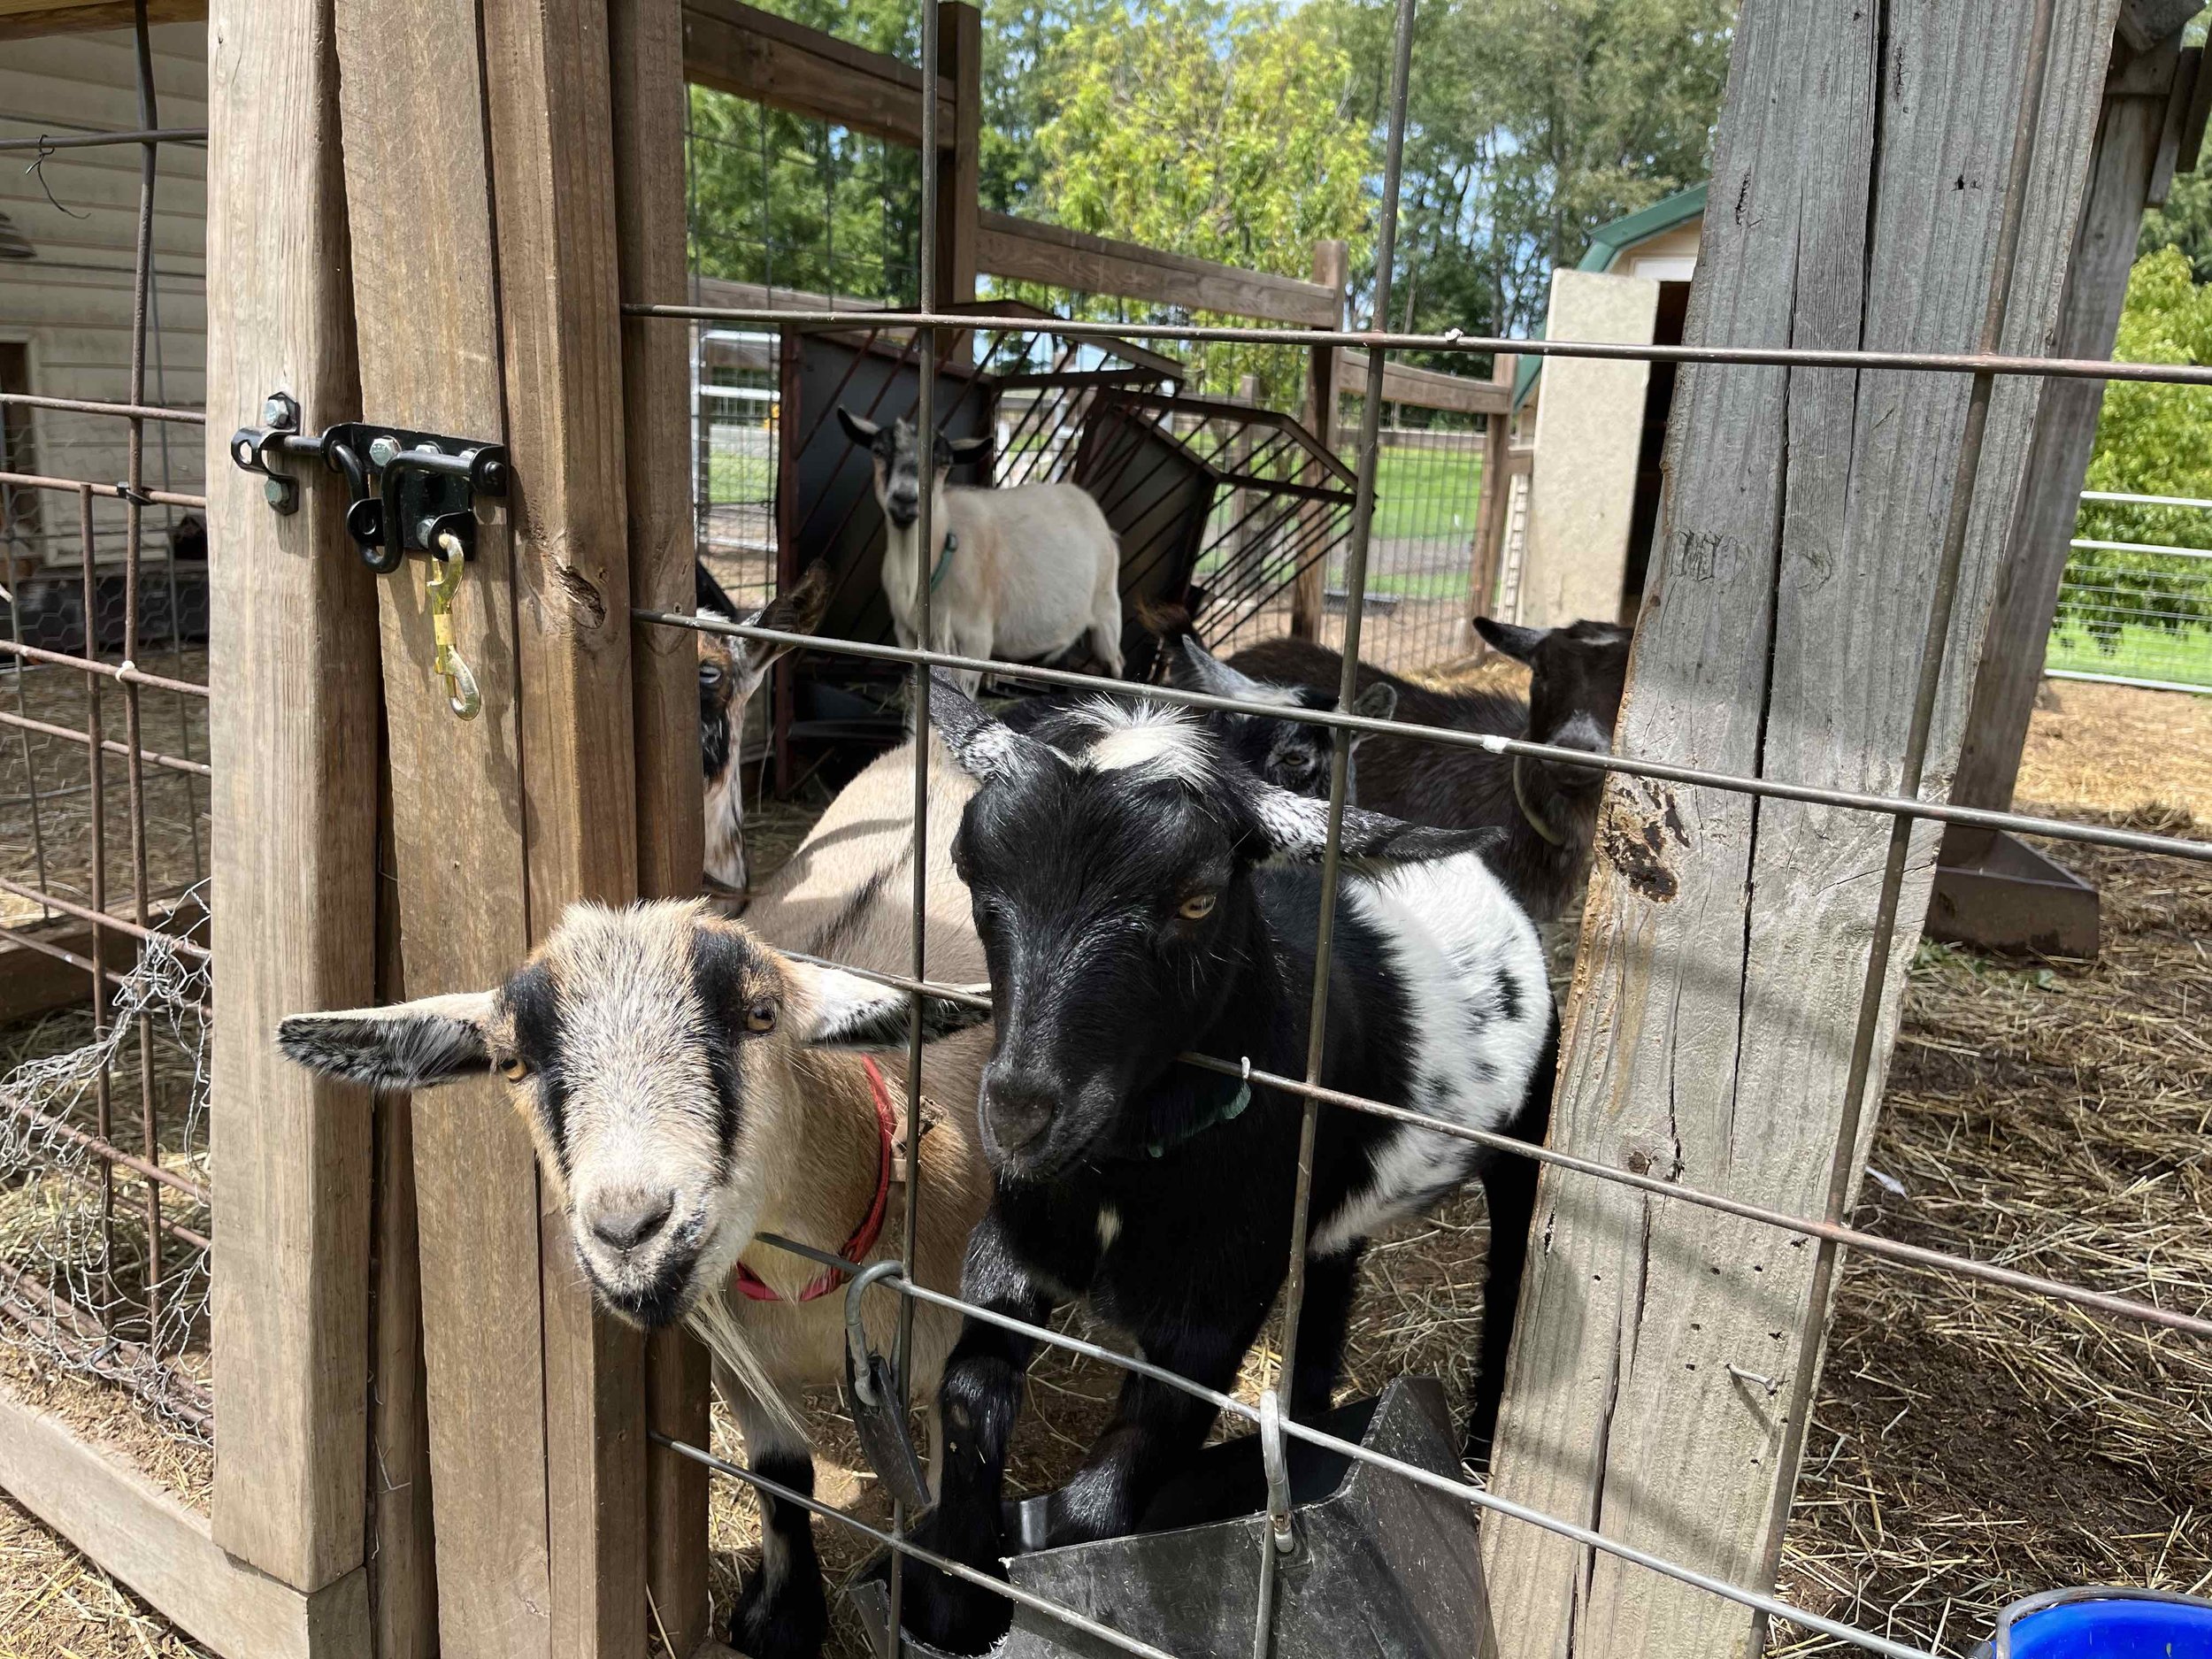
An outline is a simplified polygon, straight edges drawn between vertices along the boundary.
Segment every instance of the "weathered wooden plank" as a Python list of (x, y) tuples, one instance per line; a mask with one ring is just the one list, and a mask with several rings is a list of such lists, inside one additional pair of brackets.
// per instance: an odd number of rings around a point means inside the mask
[[(212, 1532), (226, 1550), (299, 1590), (316, 1591), (359, 1568), (364, 1557), (372, 1116), (363, 1092), (288, 1065), (269, 1040), (284, 1014), (368, 1001), (374, 988), (377, 709), (374, 582), (349, 551), (341, 492), (308, 487), (297, 514), (272, 513), (258, 480), (229, 464), (226, 440), (235, 425), (258, 424), (266, 394), (289, 392), (311, 430), (357, 411), (343, 193), (337, 158), (336, 65), (327, 4), (274, 9), (219, 0), (211, 34), (210, 278), (226, 299), (210, 319), (208, 462), (211, 611), (210, 719), (217, 1048), (211, 1118), (216, 1229), (211, 1298), (213, 1386), (226, 1404), (219, 1420)], [(302, 145), (300, 165), (272, 172), (268, 155)]]
[(939, 134), (944, 161), (938, 188), (937, 269), (935, 300), (940, 306), (974, 301), (977, 290), (979, 217), (979, 153), (982, 115), (982, 42), (980, 10), (965, 0), (939, 0), (939, 39), (942, 73), (956, 84), (955, 118), (952, 128)]
[[(445, 1652), (541, 1658), (550, 1650), (550, 1610), (537, 1181), (528, 1136), (493, 1081), (446, 1088), (413, 1124), (442, 1647)], [(471, 0), (430, 0), (399, 30), (374, 0), (337, 0), (345, 157), (365, 414), (419, 428), (486, 438), (503, 432), (503, 409), (480, 61), (452, 42), (477, 40), (477, 9)], [(480, 683), (483, 710), (474, 721), (456, 720), (428, 668), (433, 654), (419, 560), (380, 583), (397, 891), (408, 990), (416, 995), (484, 987), (507, 973), (527, 949), (512, 562), (506, 516), (480, 523), (476, 552), (453, 609), (458, 647)]]
[(1319, 327), (1337, 327), (1341, 301), (1336, 292), (1321, 283), (1248, 271), (987, 211), (981, 213), (977, 261), (979, 271), (994, 276), (1260, 319)]
[[(613, 130), (621, 288), (626, 299), (682, 293), (685, 278), (685, 96), (680, 0), (611, 6)], [(687, 329), (679, 325), (631, 321), (622, 336), (630, 580), (636, 604), (681, 612), (693, 603), (693, 529), (690, 510)], [(698, 890), (703, 863), (703, 786), (696, 737), (696, 638), (683, 631), (640, 624), (632, 634), (640, 892), (649, 896), (686, 896)], [(707, 1473), (693, 1461), (657, 1448), (647, 1450), (647, 1583), (652, 1612), (675, 1655), (690, 1653), (708, 1631)], [(648, 1340), (645, 1410), (651, 1428), (692, 1445), (706, 1444), (710, 1376), (705, 1350), (683, 1331), (664, 1331)]]
[[(1315, 346), (1308, 354), (1302, 416), (1305, 424), (1324, 449), (1334, 454), (1340, 441), (1340, 397), (1346, 387), (1339, 373), (1336, 349)], [(1317, 326), (1336, 329), (1344, 326), (1348, 272), (1348, 246), (1344, 241), (1333, 239), (1316, 242), (1312, 253), (1313, 288), (1325, 289), (1332, 296), (1325, 314)], [(1317, 640), (1325, 611), (1325, 557), (1296, 572), (1292, 587), (1291, 633), (1294, 638)], [(1301, 512), (1301, 542), (1318, 543), (1320, 510), (1310, 507)]]
[[(1951, 799), (1955, 803), (2001, 810), (2009, 808), (2033, 706), (2104, 390), (2102, 381), (2063, 380), (2045, 388), (2027, 482), (1985, 640)], [(2145, 201), (2169, 104), (2163, 88), (2155, 79), (2134, 96), (2113, 94), (2117, 71), (2108, 83), (2055, 347), (2062, 356), (2108, 358), (2116, 338)], [(1987, 844), (1991, 833), (1954, 830), (1945, 839), (1946, 856), (1969, 859)], [(2180, 52), (2170, 40), (2158, 52), (2170, 83)]]
[[(518, 489), (512, 510), (528, 911), (533, 942), (543, 940), (572, 901), (626, 902), (638, 891), (628, 541), (623, 432), (605, 413), (621, 406), (624, 386), (607, 0), (486, 0), (481, 8), (509, 443)], [(552, 1572), (551, 1651), (557, 1659), (642, 1655), (646, 1638), (644, 1361), (641, 1334), (597, 1309), (575, 1262), (566, 1217), (547, 1187), (541, 1210), (548, 1545)]]
[[(1385, 365), (1384, 401), (1452, 412), (1488, 415), (1507, 413), (1511, 404), (1511, 385), (1472, 379), (1403, 365), (1390, 359)], [(1338, 350), (1335, 381), (1340, 393), (1363, 387), (1367, 371), (1365, 352), (1348, 348)]]
[(313, 1593), (301, 1592), (227, 1555), (214, 1540), (208, 1523), (141, 1472), (75, 1437), (61, 1420), (0, 1390), (0, 1488), (222, 1659), (371, 1659), (364, 1570), (357, 1567)]
[[(1670, 427), (1670, 490), (1620, 732), (1622, 749), (1645, 757), (1859, 788), (1893, 788), (1968, 391), (1957, 379), (1745, 368), (1684, 370)], [(1843, 1118), (1842, 1087), (1889, 827), (1885, 820), (1617, 780), (1609, 784), (1564, 1044), (1552, 1143), (1585, 1156), (1805, 1213), (1823, 1208)], [(1693, 342), (1958, 349), (1974, 343), (1986, 294), (2032, 8), (1982, 9), (1958, 0), (1892, 12), (1883, 37), (1865, 11), (1755, 0), (1740, 14), (1688, 334)], [(1795, 1471), (1786, 1410), (1809, 1398), (1817, 1367), (1808, 1241), (1547, 1171), (1494, 1482), (1502, 1494), (1740, 1583), (1770, 1583)], [(1749, 1652), (1755, 1637), (1740, 1609), (1522, 1526), (1489, 1525), (1484, 1547), (1502, 1655), (1716, 1655)], [(2039, 351), (2049, 343), (2110, 36), (2114, 0), (2060, 9), (2005, 349)], [(1957, 750), (1965, 678), (2026, 461), (2035, 388), (2024, 385), (1993, 403), (1928, 775), (1940, 795)], [(1932, 849), (1916, 846), (1899, 933), (1916, 932)], [(1896, 952), (1881, 1011), (1884, 1053), (1909, 951)]]
[[(918, 68), (733, 0), (687, 0), (684, 9), (684, 62), (687, 81), (912, 148), (919, 148), (921, 76)], [(954, 86), (940, 73), (940, 133), (950, 135), (956, 121)]]

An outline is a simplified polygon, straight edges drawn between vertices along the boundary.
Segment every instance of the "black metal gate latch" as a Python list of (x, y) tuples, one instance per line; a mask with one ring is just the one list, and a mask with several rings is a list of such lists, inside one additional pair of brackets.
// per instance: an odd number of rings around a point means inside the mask
[(407, 553), (434, 554), (448, 534), (457, 539), (467, 557), (474, 557), (474, 497), (506, 495), (510, 469), (504, 445), (362, 422), (339, 423), (313, 436), (300, 433), (297, 403), (288, 395), (277, 392), (265, 400), (262, 426), (241, 427), (229, 441), (232, 457), (241, 469), (265, 475), (265, 495), (273, 510), (288, 514), (297, 511), (300, 475), (282, 463), (287, 460), (318, 461), (346, 479), (349, 498), (345, 524), (366, 565), (381, 574), (397, 570)]
[(364, 422), (339, 423), (312, 436), (301, 433), (296, 400), (280, 391), (265, 399), (262, 426), (241, 427), (230, 439), (231, 457), (241, 469), (263, 474), (267, 504), (282, 515), (298, 511), (300, 476), (283, 461), (318, 461), (345, 478), (349, 492), (345, 526), (368, 568), (380, 574), (397, 571), (409, 553), (424, 554), (430, 562), (426, 580), (436, 649), (433, 671), (444, 680), (450, 710), (462, 719), (474, 718), (481, 706), (476, 680), (457, 649), (451, 609), (466, 561), (474, 557), (476, 496), (504, 497), (509, 488), (509, 467), (504, 446)]

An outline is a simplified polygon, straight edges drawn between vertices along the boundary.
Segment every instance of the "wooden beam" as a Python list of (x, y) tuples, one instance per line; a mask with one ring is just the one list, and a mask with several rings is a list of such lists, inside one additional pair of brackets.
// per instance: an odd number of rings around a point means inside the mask
[[(1957, 805), (2009, 809), (2042, 669), (2104, 391), (2102, 380), (2052, 381), (2044, 390), (2025, 493), (2014, 526), (1973, 685), (1972, 700), (1951, 798)], [(2053, 351), (2070, 357), (2108, 358), (2116, 339), (2144, 206), (2170, 100), (2154, 79), (2134, 94), (2106, 94)], [(1969, 863), (1990, 845), (1991, 833), (1954, 829), (1944, 838), (1946, 862)], [(2161, 50), (2170, 82), (2180, 52), (2170, 40)]]
[[(1511, 385), (1458, 376), (1386, 360), (1384, 378), (1384, 401), (1430, 409), (1473, 415), (1501, 415), (1510, 410)], [(1365, 352), (1348, 348), (1338, 350), (1336, 382), (1340, 390), (1364, 385), (1367, 370)]]
[[(270, 1038), (282, 1015), (373, 1000), (378, 707), (374, 584), (343, 529), (343, 491), (306, 483), (292, 516), (270, 511), (259, 480), (232, 465), (226, 441), (235, 426), (260, 423), (266, 394), (289, 393), (309, 432), (357, 413), (345, 207), (337, 158), (336, 68), (327, 0), (280, 8), (218, 0), (210, 33), (209, 260), (226, 302), (210, 311), (207, 345), (211, 800), (217, 1058), (212, 1081), (213, 1201), (217, 1209), (211, 1299), (213, 1384), (220, 1397), (212, 1528), (223, 1548), (296, 1588), (316, 1591), (361, 1567), (365, 1548), (372, 1114), (358, 1087), (312, 1076), (280, 1057)], [(280, 149), (296, 155), (296, 165), (269, 166)]]
[[(512, 511), (527, 910), (532, 944), (542, 943), (572, 902), (627, 902), (639, 890), (625, 434), (605, 414), (624, 398), (608, 0), (483, 0), (481, 10), (509, 446), (518, 496)], [(541, 1188), (547, 1517), (553, 1659), (642, 1659), (647, 1634), (644, 1340), (637, 1329), (601, 1310), (576, 1264), (568, 1220), (549, 1184)]]
[[(1318, 443), (1332, 456), (1338, 450), (1340, 397), (1346, 388), (1339, 376), (1337, 349), (1318, 345), (1309, 350), (1302, 419)], [(1326, 311), (1316, 313), (1315, 326), (1333, 329), (1344, 326), (1348, 279), (1348, 246), (1344, 241), (1333, 239), (1316, 242), (1312, 252), (1312, 283), (1304, 285), (1329, 295)], [(1323, 556), (1295, 573), (1292, 586), (1292, 637), (1311, 641), (1319, 638), (1325, 600), (1326, 557)], [(1302, 543), (1317, 543), (1321, 510), (1310, 508), (1302, 511)]]
[[(687, 81), (813, 119), (820, 119), (912, 149), (920, 146), (921, 74), (915, 67), (733, 0), (686, 0), (683, 18), (685, 75)], [(957, 121), (956, 86), (940, 71), (940, 132), (950, 135)]]
[[(414, 1121), (414, 1141), (442, 1647), (446, 1653), (543, 1659), (551, 1647), (537, 1179), (530, 1141), (496, 1080), (449, 1086)], [(481, 64), (477, 51), (450, 48), (479, 38), (475, 0), (425, 0), (398, 31), (378, 0), (337, 0), (336, 18), (364, 413), (415, 428), (488, 439), (504, 431)], [(508, 522), (519, 503), (485, 518), (453, 612), (458, 648), (480, 683), (482, 715), (458, 721), (428, 670), (433, 650), (419, 559), (379, 582), (397, 890), (408, 991), (417, 996), (497, 984), (527, 952), (513, 565)]]
[(980, 214), (978, 265), (983, 273), (1011, 280), (1305, 326), (1336, 327), (1340, 315), (1340, 296), (1325, 284), (1244, 270), (987, 211)]
[[(78, 0), (77, 4), (47, 0), (0, 0), (0, 42), (64, 34), (132, 28), (135, 19), (135, 0)], [(147, 0), (148, 22), (151, 25), (204, 21), (209, 16), (208, 0)]]
[[(620, 282), (625, 298), (682, 292), (685, 280), (685, 96), (680, 0), (642, 0), (611, 7), (613, 131)], [(623, 331), (623, 398), (631, 588), (638, 605), (686, 613), (694, 603), (694, 531), (691, 512), (688, 327), (634, 321)], [(697, 746), (696, 637), (681, 630), (637, 624), (632, 634), (640, 893), (647, 896), (686, 897), (698, 891), (703, 862), (703, 781)], [(647, 1579), (651, 1609), (675, 1655), (691, 1653), (709, 1629), (708, 1476), (699, 1464), (657, 1447), (647, 1451)], [(706, 1445), (710, 1379), (705, 1350), (681, 1329), (656, 1333), (646, 1347), (646, 1410), (650, 1428), (692, 1445)]]
[[(1517, 355), (1500, 352), (1494, 357), (1491, 382), (1505, 395), (1506, 408), (1486, 418), (1484, 465), (1477, 511), (1477, 531), (1470, 568), (1469, 618), (1487, 615), (1495, 604), (1502, 556), (1507, 500), (1506, 464), (1512, 420), (1510, 403), (1517, 373)], [(1469, 629), (1469, 649), (1478, 655), (1486, 653), (1486, 643)]]
[[(1962, 377), (1686, 366), (1668, 433), (1668, 488), (1618, 741), (1624, 754), (1878, 793), (1896, 788), (1941, 533), (1949, 508), (1970, 389)], [(1801, 1214), (1821, 1214), (1835, 1170), (1855, 1176), (1877, 1115), (1869, 1103), (1848, 1145), (1843, 1087), (1890, 827), (1887, 818), (1615, 778), (1607, 787), (1550, 1134), (1557, 1148)], [(1820, 1363), (1811, 1240), (1551, 1170), (1543, 1176), (1492, 1491), (1740, 1585), (1771, 1586)], [(1941, 0), (1887, 14), (1795, 0), (1749, 0), (1740, 13), (1687, 340), (1955, 350), (1975, 344), (1988, 293), (2032, 9)], [(1760, 1650), (1743, 1609), (1524, 1525), (1484, 1527), (1498, 1655), (1701, 1659)], [(2042, 350), (2056, 321), (2117, 2), (2059, 5), (2002, 350)], [(1942, 795), (1956, 757), (1970, 666), (2027, 466), (2039, 386), (2001, 384), (1993, 400), (1929, 761), (1928, 794)], [(1877, 1031), (1892, 1033), (1932, 866), (1932, 832), (1916, 834)], [(1955, 188), (1963, 155), (1981, 188)]]
[(964, 0), (939, 0), (939, 38), (943, 73), (954, 81), (956, 89), (953, 127), (939, 135), (943, 152), (938, 197), (936, 303), (941, 306), (974, 301), (977, 292), (979, 222), (979, 155), (982, 113), (982, 42), (980, 10)]
[(213, 1539), (209, 1523), (138, 1471), (76, 1438), (60, 1419), (0, 1390), (0, 1486), (35, 1517), (199, 1641), (227, 1659), (371, 1659), (365, 1571), (357, 1567), (311, 1594), (297, 1590), (227, 1555)]

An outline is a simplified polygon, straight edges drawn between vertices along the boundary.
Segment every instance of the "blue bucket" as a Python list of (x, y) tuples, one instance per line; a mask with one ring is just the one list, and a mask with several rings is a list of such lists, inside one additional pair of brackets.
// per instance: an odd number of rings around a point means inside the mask
[(2001, 1612), (1993, 1640), (1981, 1651), (1991, 1659), (2212, 1659), (2212, 1601), (2159, 1592), (2107, 1588), (2085, 1588), (2050, 1592), (2014, 1603)]

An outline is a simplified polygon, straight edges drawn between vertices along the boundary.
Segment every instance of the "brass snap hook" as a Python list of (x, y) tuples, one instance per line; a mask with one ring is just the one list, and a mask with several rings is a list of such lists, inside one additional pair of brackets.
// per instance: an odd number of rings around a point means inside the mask
[(465, 550), (457, 535), (449, 530), (440, 534), (426, 577), (426, 588), (430, 600), (434, 646), (434, 672), (445, 680), (450, 711), (462, 719), (473, 719), (480, 712), (481, 700), (476, 677), (456, 647), (450, 609), (465, 569)]

